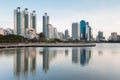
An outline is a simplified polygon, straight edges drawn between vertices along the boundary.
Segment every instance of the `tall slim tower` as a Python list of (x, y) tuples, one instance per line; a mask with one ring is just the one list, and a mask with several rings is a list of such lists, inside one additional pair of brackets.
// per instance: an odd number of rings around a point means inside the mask
[(31, 28), (36, 30), (36, 11), (33, 11), (30, 15), (30, 26)]
[[(25, 10), (21, 12), (20, 7), (17, 7), (17, 9), (14, 10), (14, 29), (15, 29), (14, 31), (15, 31), (15, 33), (17, 35), (25, 36), (26, 33), (26, 29), (30, 28), (31, 27), (32, 29), (36, 30), (36, 14), (35, 11), (34, 11), (30, 14), (30, 20), (29, 20), (29, 12), (28, 12), (28, 8), (25, 8)], [(29, 22), (30, 21), (30, 22)], [(29, 24), (30, 24), (30, 25)]]
[(18, 8), (14, 10), (14, 29), (16, 30), (14, 30), (16, 35), (21, 35), (21, 12), (20, 7), (16, 7)]
[(81, 40), (85, 40), (86, 36), (86, 22), (83, 20), (81, 20), (80, 23), (80, 28)]
[(46, 39), (47, 37), (48, 39), (48, 33), (46, 32), (48, 32), (47, 28), (49, 23), (49, 17), (46, 12), (43, 17), (43, 33)]
[(87, 38), (85, 38), (88, 42), (90, 39), (90, 32), (89, 34), (90, 30), (89, 22), (86, 22), (86, 31), (85, 29), (86, 32), (85, 37)]
[(65, 39), (67, 40), (69, 37), (69, 31), (67, 30), (65, 30)]
[(22, 19), (22, 23), (21, 26), (22, 24), (21, 29), (21, 35), (25, 35), (25, 31), (28, 27), (29, 29), (29, 13), (27, 8), (26, 7), (24, 11), (22, 11), (22, 17), (21, 21)]

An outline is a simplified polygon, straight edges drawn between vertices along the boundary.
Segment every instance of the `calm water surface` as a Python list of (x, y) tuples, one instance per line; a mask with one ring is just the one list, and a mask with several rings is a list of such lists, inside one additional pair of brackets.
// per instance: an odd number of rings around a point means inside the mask
[(40, 47), (18, 48), (4, 49), (0, 49), (0, 80), (120, 80), (120, 44), (97, 44), (97, 46), (95, 47), (60, 47), (54, 48), (44, 47)]

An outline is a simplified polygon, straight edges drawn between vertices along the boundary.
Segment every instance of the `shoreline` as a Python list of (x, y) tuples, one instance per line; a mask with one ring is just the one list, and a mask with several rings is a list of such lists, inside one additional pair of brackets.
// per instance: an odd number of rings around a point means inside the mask
[(16, 44), (12, 43), (14, 44), (10, 43), (11, 44), (4, 43), (6, 44), (0, 44), (0, 48), (9, 48), (22, 47), (93, 47), (97, 45), (94, 43), (78, 43), (80, 44), (76, 43), (27, 43), (29, 44), (21, 43)]

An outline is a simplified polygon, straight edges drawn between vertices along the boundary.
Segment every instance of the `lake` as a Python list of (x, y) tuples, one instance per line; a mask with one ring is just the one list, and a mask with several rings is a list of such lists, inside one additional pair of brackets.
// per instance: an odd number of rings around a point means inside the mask
[(99, 43), (101, 44), (96, 44), (96, 46), (94, 47), (30, 47), (16, 48), (0, 49), (0, 80), (120, 80), (120, 44), (118, 43), (111, 43), (113, 44), (107, 43)]

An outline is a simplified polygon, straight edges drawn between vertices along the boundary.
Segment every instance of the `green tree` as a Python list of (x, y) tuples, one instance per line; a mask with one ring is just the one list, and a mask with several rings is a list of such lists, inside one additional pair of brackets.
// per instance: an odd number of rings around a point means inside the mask
[(39, 38), (45, 38), (45, 36), (42, 32), (38, 34), (39, 36)]

